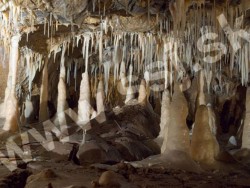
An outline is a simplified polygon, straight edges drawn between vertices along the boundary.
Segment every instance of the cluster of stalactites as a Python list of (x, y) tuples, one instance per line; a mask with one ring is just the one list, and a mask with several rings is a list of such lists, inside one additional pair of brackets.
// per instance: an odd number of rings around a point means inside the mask
[[(167, 87), (168, 77), (172, 80), (172, 74), (167, 72), (173, 72), (175, 70), (179, 71), (182, 66), (180, 61), (177, 57), (180, 52), (177, 48), (179, 42), (174, 40), (175, 39), (166, 35), (159, 36), (152, 33), (138, 33), (116, 32), (112, 33), (110, 37), (104, 36), (105, 32), (105, 28), (102, 32), (86, 32), (82, 35), (78, 35), (64, 43), (53, 46), (50, 53), (54, 53), (54, 60), (56, 54), (60, 51), (64, 50), (69, 51), (69, 43), (73, 44), (73, 48), (82, 44), (82, 61), (74, 59), (74, 60), (70, 62), (74, 62), (73, 68), (71, 64), (67, 63), (66, 70), (68, 74), (70, 70), (74, 69), (74, 77), (76, 78), (77, 71), (80, 66), (84, 66), (86, 70), (96, 78), (102, 75), (104, 76), (104, 82), (105, 92), (107, 95), (109, 87), (108, 84), (110, 79), (110, 75), (113, 74), (112, 78), (114, 83), (119, 79), (119, 72), (121, 72), (122, 66), (124, 66), (125, 78), (127, 75), (127, 81), (131, 75), (142, 76), (148, 75), (146, 81), (161, 79), (165, 78), (165, 87)], [(94, 56), (99, 56), (99, 62), (92, 62), (91, 65), (89, 59)], [(152, 73), (155, 71), (160, 71), (160, 77), (158, 78)], [(133, 67), (131, 71), (128, 71), (129, 67)], [(175, 49), (173, 52), (172, 48), (173, 46)], [(168, 63), (173, 60), (174, 63)], [(130, 74), (125, 75), (127, 71)], [(62, 55), (67, 55), (67, 52)], [(164, 73), (165, 70), (167, 73)]]
[[(231, 70), (236, 69), (241, 77), (242, 84), (246, 84), (248, 79), (249, 45), (245, 45), (239, 52), (233, 53), (225, 33), (218, 20), (219, 11), (215, 8), (209, 11), (204, 11), (205, 9), (201, 7), (202, 2), (198, 2), (199, 6), (195, 9), (187, 13), (187, 17), (185, 20), (185, 26), (182, 33), (177, 34), (171, 28), (171, 24), (169, 20), (159, 19), (159, 33), (147, 32), (129, 32), (117, 30), (111, 23), (108, 17), (101, 19), (99, 31), (92, 32), (88, 32), (72, 37), (71, 41), (74, 47), (82, 44), (83, 65), (92, 74), (97, 78), (99, 74), (104, 75), (104, 81), (105, 93), (108, 94), (110, 76), (112, 73), (114, 84), (119, 78), (119, 73), (122, 63), (124, 63), (126, 72), (130, 74), (128, 70), (131, 64), (133, 69), (131, 74), (145, 76), (147, 82), (165, 79), (164, 87), (167, 88), (168, 84), (174, 82), (173, 72), (177, 72), (177, 78), (180, 80), (185, 79), (186, 73), (184, 67), (189, 67), (192, 74), (198, 71), (197, 67), (204, 69), (208, 89), (209, 93), (211, 89), (211, 80), (215, 73), (214, 70), (217, 72), (222, 72), (223, 63), (231, 61)], [(211, 45), (206, 45), (204, 40), (201, 47), (199, 45), (203, 38), (211, 33), (215, 34), (211, 41)], [(230, 10), (234, 16), (228, 17), (228, 23), (233, 22), (233, 19), (240, 15), (240, 11), (236, 8), (231, 8)], [(95, 54), (100, 60), (89, 65), (89, 59)], [(218, 42), (222, 43), (225, 50), (217, 49), (216, 46)], [(205, 58), (206, 54), (211, 54), (209, 63)], [(80, 66), (79, 63), (75, 63), (75, 71)], [(154, 74), (154, 71), (160, 71), (159, 77)], [(213, 57), (217, 52), (220, 56), (220, 58)], [(190, 21), (189, 17), (195, 17), (195, 20)], [(125, 75), (128, 81), (130, 75)], [(57, 53), (55, 49), (53, 54)]]
[(26, 47), (23, 47), (21, 50), (20, 65), (21, 67), (25, 67), (26, 69), (25, 74), (26, 72), (26, 76), (28, 79), (28, 84), (29, 96), (31, 96), (32, 88), (32, 83), (34, 79), (37, 72), (38, 71), (40, 72), (44, 62), (43, 59), (44, 59), (42, 54), (37, 53), (31, 50)]
[[(67, 74), (66, 80), (69, 82), (69, 71), (74, 68), (74, 77), (76, 78), (77, 71), (80, 66), (84, 66), (87, 71), (97, 79), (98, 74), (104, 75), (104, 89), (106, 94), (108, 93), (110, 76), (112, 73), (114, 84), (119, 78), (119, 72), (123, 63), (125, 64), (125, 69), (128, 74), (126, 79), (131, 81), (131, 74), (145, 78), (146, 82), (154, 81), (164, 79), (164, 89), (168, 88), (168, 84), (174, 82), (173, 73), (177, 72), (177, 79), (182, 80), (186, 75), (183, 62), (190, 68), (192, 73), (196, 72), (196, 66), (201, 67), (206, 70), (204, 71), (207, 81), (208, 91), (210, 91), (210, 85), (213, 74), (212, 67), (214, 64), (217, 70), (221, 71), (223, 63), (230, 59), (231, 66), (231, 70), (236, 68), (241, 75), (241, 80), (242, 84), (246, 84), (248, 80), (249, 43), (246, 43), (241, 50), (236, 53), (232, 51), (225, 33), (218, 22), (217, 16), (221, 12), (215, 7), (211, 10), (205, 12), (205, 6), (201, 6), (205, 1), (195, 1), (198, 6), (190, 11), (188, 11), (191, 3), (181, 0), (177, 0), (175, 3), (171, 4), (170, 9), (173, 19), (174, 30), (171, 21), (163, 16), (159, 16), (157, 29), (151, 32), (130, 32), (122, 31), (115, 25), (121, 25), (119, 18), (115, 20), (110, 17), (101, 17), (98, 31), (88, 32), (67, 38), (67, 40), (59, 44), (52, 46), (52, 37), (49, 55), (54, 53), (54, 60), (57, 53), (61, 51), (68, 51), (63, 56), (69, 55), (69, 47), (72, 43), (72, 49), (82, 44), (82, 56), (83, 61), (75, 61), (73, 66), (65, 61), (65, 74)], [(18, 29), (18, 22), (22, 23), (24, 18), (22, 15), (23, 9), (13, 3), (11, 0), (8, 4), (10, 11), (5, 11), (0, 13), (1, 35), (2, 40), (9, 40), (6, 36), (10, 36), (14, 26)], [(213, 63), (204, 61), (204, 57), (207, 52), (216, 51), (210, 46), (204, 44), (201, 49), (197, 46), (199, 41), (206, 33), (216, 33), (215, 41), (220, 41), (228, 49), (224, 55), (217, 61)], [(49, 14), (48, 19), (44, 17), (44, 33), (51, 37), (58, 28), (58, 22), (53, 19), (53, 14)], [(28, 66), (27, 71), (31, 72), (29, 76), (31, 81), (35, 71), (40, 64), (31, 65), (34, 58), (40, 60), (40, 57), (32, 57), (26, 52), (25, 57)], [(240, 13), (239, 9), (235, 8), (229, 8), (230, 14), (228, 21), (231, 26), (235, 18), (239, 17)], [(88, 59), (97, 54), (99, 61), (91, 64)], [(183, 13), (177, 20), (176, 13), (183, 6)], [(25, 19), (29, 19), (31, 23), (35, 23), (33, 16), (28, 17), (26, 13)], [(127, 70), (132, 66), (132, 72)], [(190, 17), (195, 18), (190, 21)], [(35, 27), (32, 24), (30, 28)], [(160, 73), (158, 76), (155, 72)]]

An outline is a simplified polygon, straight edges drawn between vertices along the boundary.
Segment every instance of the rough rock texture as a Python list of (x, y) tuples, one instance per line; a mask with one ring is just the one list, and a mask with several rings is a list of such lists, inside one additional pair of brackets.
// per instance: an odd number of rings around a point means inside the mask
[(198, 107), (195, 118), (195, 124), (192, 137), (191, 146), (191, 155), (194, 160), (197, 161), (205, 163), (213, 163), (215, 159), (219, 152), (219, 146), (215, 136), (212, 134), (209, 123), (209, 115), (207, 107), (204, 105), (202, 105)]
[(8, 66), (6, 65), (2, 65), (4, 64), (0, 65), (0, 74), (1, 78), (0, 87), (0, 92), (1, 90), (0, 95), (1, 101), (3, 101), (5, 95), (5, 91), (4, 93), (7, 84), (8, 72)]
[(189, 132), (188, 128), (186, 124), (186, 119), (188, 112), (187, 102), (185, 98), (178, 85), (176, 85), (175, 88), (173, 96), (169, 106), (166, 108), (169, 108), (169, 124), (164, 126), (169, 126), (167, 127), (169, 128), (165, 127), (166, 132), (165, 132), (163, 144), (162, 149), (162, 153), (163, 153), (168, 150), (177, 150), (185, 152), (189, 154), (190, 152), (190, 147)]
[(87, 135), (85, 137), (85, 144), (79, 146), (79, 150), (77, 155), (81, 163), (88, 162), (102, 162), (100, 163), (117, 162), (124, 160), (129, 161), (140, 160), (152, 155), (159, 153), (159, 149), (157, 145), (152, 141), (158, 135), (159, 131), (159, 118), (156, 114), (152, 114), (145, 106), (138, 105), (127, 105), (122, 108), (118, 109), (114, 109), (113, 114), (107, 115), (108, 121), (101, 124), (91, 123), (91, 128), (87, 131)]
[(246, 111), (244, 123), (244, 126), (242, 138), (242, 148), (250, 149), (250, 91), (248, 88), (247, 92), (246, 103)]

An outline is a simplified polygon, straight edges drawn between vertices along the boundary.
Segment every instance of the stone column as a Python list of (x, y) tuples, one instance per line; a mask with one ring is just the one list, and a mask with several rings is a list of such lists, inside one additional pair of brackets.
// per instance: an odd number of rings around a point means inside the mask
[(21, 38), (21, 35), (17, 34), (18, 35), (12, 36), (11, 40), (10, 53), (9, 65), (10, 67), (9, 71), (11, 72), (9, 79), (9, 83), (6, 90), (7, 91), (6, 93), (7, 97), (5, 102), (6, 114), (5, 112), (6, 118), (6, 120), (4, 125), (3, 130), (8, 131), (14, 131), (14, 132), (18, 130), (18, 102), (16, 96), (16, 90), (17, 74), (18, 56), (18, 52), (19, 42)]
[(165, 122), (169, 122), (168, 124), (162, 125), (160, 126), (163, 127), (164, 125), (164, 137), (163, 144), (161, 149), (162, 153), (167, 152), (170, 150), (176, 150), (186, 152), (188, 155), (190, 152), (190, 145), (189, 132), (188, 128), (186, 124), (186, 118), (188, 113), (188, 109), (187, 102), (182, 92), (181, 92), (178, 84), (175, 84), (174, 92), (171, 103), (169, 101), (167, 93), (165, 93), (164, 100), (166, 100), (166, 103), (168, 103), (171, 105), (166, 106), (162, 115), (163, 116), (169, 114), (169, 118), (168, 116), (163, 122), (163, 118), (161, 119), (163, 124)]
[(82, 74), (82, 79), (80, 87), (80, 95), (78, 103), (78, 121), (85, 122), (87, 123), (90, 119), (91, 114), (91, 110), (92, 108), (90, 104), (90, 89), (88, 76), (88, 72), (86, 70), (86, 72)]

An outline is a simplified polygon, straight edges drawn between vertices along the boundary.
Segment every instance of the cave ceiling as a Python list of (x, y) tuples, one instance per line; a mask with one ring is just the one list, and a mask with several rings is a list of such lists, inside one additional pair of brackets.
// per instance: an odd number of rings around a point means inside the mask
[[(235, 59), (230, 58), (238, 53), (231, 51), (230, 42), (224, 29), (229, 27), (233, 27), (233, 31), (240, 29), (249, 30), (250, 4), (248, 0), (191, 0), (187, 1), (179, 0), (174, 1), (168, 0), (95, 0), (91, 1), (85, 0), (10, 0), (2, 0), (0, 3), (1, 19), (1, 38), (7, 53), (11, 35), (21, 34), (20, 48), (29, 49), (44, 56), (49, 57), (56, 54), (62, 50), (64, 45), (70, 48), (79, 48), (73, 51), (73, 58), (78, 58), (85, 55), (84, 49), (89, 41), (91, 44), (91, 48), (99, 49), (99, 54), (95, 54), (96, 58), (100, 61), (110, 62), (109, 49), (116, 53), (112, 59), (119, 57), (119, 50), (115, 45), (115, 41), (126, 40), (120, 46), (126, 46), (130, 59), (136, 62), (144, 59), (146, 64), (150, 63), (153, 57), (154, 60), (164, 60), (164, 53), (158, 49), (162, 49), (166, 50), (168, 43), (177, 44), (180, 49), (176, 50), (180, 58), (180, 62), (176, 62), (174, 67), (181, 80), (185, 82), (185, 74), (190, 70), (186, 67), (191, 67), (198, 62), (208, 72), (212, 70), (215, 76), (216, 70), (220, 69), (220, 75), (226, 74), (227, 79), (231, 80), (234, 74), (241, 83), (246, 85), (248, 81), (248, 66), (244, 67), (236, 61), (242, 61), (246, 62), (247, 58), (241, 58), (249, 56), (248, 50), (249, 45), (239, 52)], [(203, 40), (201, 36), (205, 30), (216, 32), (215, 40), (221, 42), (221, 45), (212, 47), (210, 55), (215, 57), (216, 51), (225, 55), (220, 59), (220, 63), (204, 65), (200, 63), (206, 54), (206, 48), (202, 48), (205, 52), (199, 53), (198, 45), (199, 39)], [(151, 57), (147, 51), (140, 52), (145, 55), (135, 61), (139, 49), (143, 49), (152, 51)], [(244, 46), (247, 42), (246, 38), (250, 41), (249, 35), (246, 34), (245, 38), (241, 42)], [(223, 67), (222, 62), (231, 65)], [(152, 44), (152, 48), (147, 49), (148, 44)], [(217, 20), (222, 18), (222, 24)], [(130, 42), (126, 41), (128, 35)], [(212, 57), (209, 61), (215, 61)], [(89, 53), (90, 56), (95, 53)]]

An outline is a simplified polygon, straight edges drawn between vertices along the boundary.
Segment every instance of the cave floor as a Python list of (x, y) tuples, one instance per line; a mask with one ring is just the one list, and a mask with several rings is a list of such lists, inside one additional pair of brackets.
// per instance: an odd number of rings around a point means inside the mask
[[(17, 163), (19, 168), (11, 173), (4, 165), (0, 165), (0, 188), (10, 188), (8, 187), (19, 188), (23, 187), (30, 188), (42, 188), (46, 187), (51, 188), (70, 188), (85, 187), (89, 188), (94, 187), (105, 187), (97, 184), (103, 172), (107, 171), (111, 171), (115, 172), (115, 176), (110, 178), (111, 179), (117, 181), (120, 187), (129, 188), (137, 187), (146, 188), (150, 187), (154, 188), (161, 187), (214, 187), (214, 188), (221, 187), (250, 187), (250, 167), (248, 166), (236, 163), (219, 163), (215, 166), (201, 166), (204, 171), (200, 173), (197, 173), (161, 167), (135, 168), (128, 163), (122, 162), (114, 165), (100, 164), (87, 164), (77, 165), (72, 162), (74, 161), (68, 161), (68, 155), (60, 155), (53, 152), (48, 152), (40, 145), (34, 144), (32, 151), (34, 152), (32, 157), (36, 159), (26, 164), (20, 161)], [(0, 144), (0, 151), (4, 153), (5, 137), (9, 137), (9, 135), (1, 135)], [(64, 145), (64, 149), (72, 150), (72, 145)], [(56, 151), (61, 150), (59, 142), (54, 142), (59, 144), (56, 147)], [(118, 187), (109, 185), (107, 187)]]
[[(81, 166), (73, 164), (72, 162), (59, 158), (51, 160), (31, 162), (26, 165), (19, 165), (24, 169), (18, 169), (12, 172), (8, 171), (6, 167), (0, 165), (0, 187), (25, 187), (30, 188), (47, 187), (51, 188), (74, 187), (101, 187), (96, 183), (103, 172), (108, 170), (116, 172), (117, 180), (122, 187), (179, 187), (250, 187), (250, 172), (237, 165), (232, 166), (228, 168), (218, 170), (207, 170), (201, 173), (195, 173), (178, 170), (146, 168), (133, 168), (131, 165), (123, 163), (119, 163), (115, 165), (111, 165), (97, 164), (93, 165), (85, 164)], [(106, 187), (112, 187), (111, 185)]]

